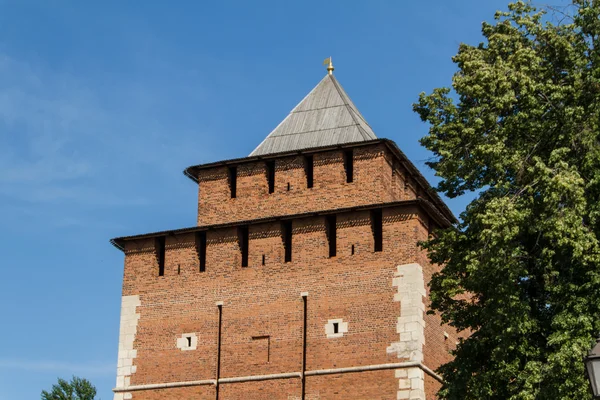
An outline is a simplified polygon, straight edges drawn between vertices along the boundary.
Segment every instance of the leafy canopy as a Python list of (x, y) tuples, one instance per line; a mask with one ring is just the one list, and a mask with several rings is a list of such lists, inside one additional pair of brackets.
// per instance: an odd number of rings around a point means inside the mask
[(520, 1), (509, 5), (509, 11), (496, 13), (494, 24), (483, 23), (482, 31), (485, 41), (477, 46), (462, 44), (453, 60), (458, 67), (452, 82), (453, 93), (449, 88), (437, 88), (430, 95), (422, 94), (413, 109), (430, 125), (429, 133), (420, 142), (435, 155), (429, 164), (441, 179), (438, 189), (451, 198), (469, 191), (478, 191), (479, 195), (460, 216), (462, 221), (456, 228), (445, 230), (424, 245), (432, 261), (445, 266), (431, 281), (432, 308), (441, 314), (443, 319), (469, 336), (458, 343), (454, 360), (439, 369), (446, 381), (439, 395), (444, 399), (591, 399), (582, 359), (600, 330), (600, 52), (600, 0), (573, 0), (571, 5), (561, 10), (537, 10), (529, 3)]
[(70, 382), (60, 378), (58, 379), (58, 383), (53, 385), (51, 392), (42, 391), (41, 398), (43, 400), (93, 400), (96, 395), (96, 388), (87, 380), (73, 376)]

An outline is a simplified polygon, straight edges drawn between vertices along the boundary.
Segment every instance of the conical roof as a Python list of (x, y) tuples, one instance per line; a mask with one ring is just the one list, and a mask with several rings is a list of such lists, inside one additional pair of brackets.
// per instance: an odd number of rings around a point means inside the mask
[(325, 146), (347, 143), (366, 141), (377, 139), (373, 131), (352, 102), (333, 74), (327, 74), (317, 85), (262, 142), (249, 156), (255, 156)]

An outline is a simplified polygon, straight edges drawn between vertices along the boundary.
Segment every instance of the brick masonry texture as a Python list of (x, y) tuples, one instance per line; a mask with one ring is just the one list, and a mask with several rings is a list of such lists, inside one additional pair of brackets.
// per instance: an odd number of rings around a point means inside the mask
[(335, 208), (340, 208), (402, 200), (415, 199), (417, 189), (414, 182), (398, 164), (394, 163), (392, 155), (383, 144), (354, 148), (354, 165), (353, 182), (347, 184), (342, 151), (332, 151), (314, 154), (314, 187), (307, 188), (305, 169), (305, 162), (303, 156), (287, 157), (275, 160), (275, 193), (268, 194), (267, 170), (265, 162), (255, 162), (238, 165), (237, 170), (237, 183), (236, 198), (231, 198), (228, 167), (219, 167), (200, 171), (198, 178), (199, 186), (198, 226), (266, 217), (286, 215)]
[[(130, 386), (215, 379), (217, 367), (218, 302), (222, 302), (221, 352), (220, 378), (301, 372), (302, 363), (303, 303), (300, 292), (308, 292), (307, 311), (306, 371), (396, 363), (410, 360), (387, 352), (387, 348), (399, 340), (397, 325), (402, 312), (394, 279), (400, 265), (415, 263), (420, 264), (426, 284), (438, 267), (432, 266), (417, 243), (428, 238), (431, 218), (418, 206), (400, 205), (383, 209), (383, 251), (375, 252), (370, 210), (337, 213), (337, 255), (330, 258), (325, 216), (313, 215), (292, 219), (292, 262), (284, 262), (283, 230), (279, 222), (249, 224), (248, 267), (243, 267), (237, 227), (207, 230), (206, 271), (200, 272), (194, 233), (166, 234), (164, 276), (160, 276), (154, 239), (134, 239), (126, 241), (123, 296), (140, 296), (136, 312), (140, 314), (133, 345), (137, 353), (133, 363), (137, 371), (130, 376)], [(285, 215), (416, 198), (419, 190), (381, 145), (355, 148), (354, 182), (346, 183), (341, 152), (315, 153), (314, 188), (307, 189), (302, 158), (276, 159), (275, 193), (269, 195), (263, 163), (238, 165), (237, 198), (230, 200), (226, 167), (203, 170), (200, 177), (198, 224), (202, 226), (279, 215)], [(400, 389), (395, 369), (306, 377), (305, 399), (396, 399)], [(219, 399), (301, 399), (301, 379), (295, 378), (219, 384)], [(423, 364), (432, 369), (450, 359), (449, 351), (457, 340), (454, 331), (440, 325), (439, 317), (425, 314)], [(215, 385), (130, 391), (133, 399), (216, 399)], [(349, 329), (340, 337), (328, 338), (324, 328), (330, 319), (342, 319)], [(183, 351), (176, 346), (183, 333), (193, 333), (197, 336), (196, 350)], [(434, 399), (440, 383), (425, 373), (424, 385), (427, 399)]]

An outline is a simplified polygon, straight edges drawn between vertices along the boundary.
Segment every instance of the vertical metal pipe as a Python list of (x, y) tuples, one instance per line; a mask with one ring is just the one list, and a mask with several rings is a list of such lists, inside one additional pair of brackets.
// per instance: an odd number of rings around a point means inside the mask
[(301, 379), (301, 399), (304, 400), (305, 398), (305, 382), (306, 360), (306, 354), (307, 332), (307, 297), (308, 293), (304, 292), (301, 294), (303, 302), (303, 325), (302, 336), (303, 334), (302, 341), (302, 356)]
[(215, 400), (219, 400), (219, 383), (220, 375), (221, 353), (221, 344), (222, 322), (222, 312), (223, 302), (217, 302), (218, 312), (218, 324), (217, 347), (217, 352), (216, 369), (215, 392)]

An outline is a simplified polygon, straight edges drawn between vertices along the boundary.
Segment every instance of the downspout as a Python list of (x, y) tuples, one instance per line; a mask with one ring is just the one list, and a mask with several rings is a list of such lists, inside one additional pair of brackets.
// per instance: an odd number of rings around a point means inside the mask
[(218, 310), (218, 324), (217, 347), (216, 371), (215, 388), (215, 400), (219, 400), (219, 383), (220, 375), (221, 353), (221, 344), (222, 322), (222, 313), (223, 301), (216, 303)]
[(301, 295), (303, 303), (303, 318), (302, 341), (302, 355), (301, 378), (301, 400), (305, 400), (305, 379), (306, 365), (307, 331), (307, 300), (308, 292), (302, 292)]

